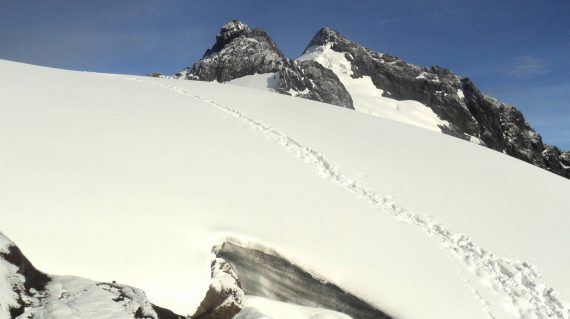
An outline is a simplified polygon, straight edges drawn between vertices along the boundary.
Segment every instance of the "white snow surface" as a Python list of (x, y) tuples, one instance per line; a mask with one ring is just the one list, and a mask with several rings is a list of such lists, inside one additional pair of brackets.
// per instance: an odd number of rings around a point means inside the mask
[(351, 317), (345, 314), (321, 308), (301, 306), (277, 301), (255, 296), (246, 296), (244, 309), (233, 318), (238, 319), (259, 319), (263, 318), (282, 319), (351, 319)]
[(465, 97), (463, 91), (460, 89), (458, 89), (457, 92), (457, 94), (460, 99), (464, 99)]
[(228, 84), (244, 87), (259, 89), (265, 91), (275, 92), (277, 90), (279, 81), (279, 73), (267, 73), (263, 74), (255, 74), (246, 76), (229, 81)]
[(567, 233), (570, 217), (570, 181), (510, 157), (448, 136), (316, 102), (225, 84), (74, 72), (0, 61), (0, 70), (9, 75), (0, 80), (0, 226), (38, 268), (52, 273), (77, 275), (103, 281), (115, 280), (143, 289), (153, 303), (190, 315), (203, 297), (210, 281), (210, 248), (228, 235), (275, 249), (295, 263), (352, 292), (398, 318), (569, 318), (567, 302), (570, 295), (570, 253)]
[(383, 90), (376, 88), (369, 76), (364, 76), (360, 78), (352, 78), (353, 72), (351, 68), (351, 64), (346, 58), (344, 53), (338, 52), (331, 49), (332, 43), (327, 44), (310, 48), (305, 54), (297, 59), (301, 61), (306, 60), (313, 60), (334, 72), (352, 97), (354, 108), (360, 112), (436, 131), (441, 132), (440, 126), (447, 126), (449, 123), (440, 119), (429, 107), (417, 101), (410, 100), (400, 101), (382, 96)]

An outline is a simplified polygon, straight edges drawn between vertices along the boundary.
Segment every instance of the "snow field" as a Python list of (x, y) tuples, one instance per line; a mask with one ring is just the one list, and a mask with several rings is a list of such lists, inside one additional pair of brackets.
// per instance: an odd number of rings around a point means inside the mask
[[(191, 313), (207, 288), (212, 237), (224, 233), (246, 238), (272, 248), (308, 270), (334, 282), (399, 318), (500, 318), (568, 316), (567, 309), (546, 282), (566, 293), (568, 251), (564, 249), (563, 231), (568, 220), (567, 181), (513, 159), (443, 135), (309, 101), (222, 84), (129, 77), (131, 82), (119, 77), (63, 71), (3, 62), (0, 67), (14, 76), (0, 83), (6, 89), (1, 107), (0, 166), (11, 168), (0, 172), (0, 210), (4, 229), (40, 269), (110, 281), (114, 279), (144, 289), (152, 301), (181, 313)], [(537, 217), (533, 212), (544, 203), (531, 197), (545, 200), (550, 206)], [(458, 180), (468, 190), (456, 192)], [(537, 269), (516, 259), (531, 260)], [(443, 201), (437, 193), (452, 194)], [(547, 271), (544, 280), (535, 270)], [(510, 304), (515, 313), (505, 312)], [(513, 252), (518, 258), (504, 258)]]

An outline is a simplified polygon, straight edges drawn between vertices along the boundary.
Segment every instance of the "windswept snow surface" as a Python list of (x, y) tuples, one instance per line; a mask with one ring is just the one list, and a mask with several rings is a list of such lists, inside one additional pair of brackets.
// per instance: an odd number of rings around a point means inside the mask
[(53, 273), (78, 275), (102, 281), (117, 280), (143, 289), (154, 303), (188, 315), (199, 304), (209, 284), (210, 248), (228, 235), (270, 247), (298, 264), (352, 292), (398, 318), (568, 318), (568, 309), (560, 302), (570, 297), (570, 254), (568, 243), (570, 182), (515, 159), (451, 137), (311, 101), (223, 84), (72, 72), (1, 61), (0, 69), (11, 76), (0, 78), (0, 211), (3, 231), (14, 240), (38, 268)]
[(352, 319), (350, 316), (323, 308), (310, 307), (295, 305), (254, 296), (246, 296), (244, 310), (234, 318), (239, 319), (259, 319), (263, 318), (282, 319)]
[(267, 73), (263, 74), (255, 74), (246, 76), (229, 81), (228, 84), (244, 87), (259, 89), (265, 91), (275, 92), (277, 90), (279, 81), (279, 73)]
[(410, 100), (400, 101), (382, 96), (383, 90), (376, 88), (369, 76), (364, 76), (360, 78), (353, 78), (352, 75), (351, 63), (345, 58), (345, 53), (337, 52), (331, 49), (332, 43), (327, 43), (326, 45), (314, 47), (308, 50), (309, 51), (297, 59), (301, 61), (306, 60), (314, 60), (335, 73), (343, 84), (353, 99), (354, 108), (360, 112), (436, 131), (441, 132), (440, 126), (446, 126), (448, 123), (442, 120), (427, 106), (417, 101)]

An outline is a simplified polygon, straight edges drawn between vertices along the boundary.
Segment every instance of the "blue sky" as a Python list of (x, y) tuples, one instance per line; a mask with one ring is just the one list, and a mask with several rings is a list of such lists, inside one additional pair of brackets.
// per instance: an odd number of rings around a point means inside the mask
[(172, 74), (199, 59), (205, 50), (213, 44), (214, 37), (222, 24), (231, 19), (239, 19), (253, 27), (263, 27), (289, 58), (298, 56), (316, 31), (325, 25), (336, 29), (350, 39), (378, 51), (392, 54), (422, 66), (441, 65), (461, 75), (469, 77), (485, 92), (520, 108), (531, 125), (537, 129), (546, 142), (570, 150), (570, 1), (566, 0), (424, 1), (335, 1), (256, 1), (230, 0), (189, 1), (107, 0), (91, 1), (22, 1), (0, 0), (0, 58), (36, 64), (70, 69), (120, 73), (143, 74), (154, 71)]

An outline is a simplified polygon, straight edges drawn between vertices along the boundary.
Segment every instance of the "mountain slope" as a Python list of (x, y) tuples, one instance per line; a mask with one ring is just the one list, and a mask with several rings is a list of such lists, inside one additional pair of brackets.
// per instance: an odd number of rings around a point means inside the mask
[[(374, 52), (348, 40), (332, 29), (324, 28), (315, 35), (304, 52), (304, 56), (310, 55), (320, 48), (327, 47), (334, 52), (344, 54), (350, 63), (353, 78), (369, 77), (376, 88), (383, 91), (385, 96), (398, 100), (411, 100), (418, 101), (432, 109), (438, 117), (447, 122), (443, 129), (444, 133), (469, 139), (474, 137), (484, 145), (565, 177), (570, 178), (570, 153), (561, 151), (555, 147), (543, 144), (540, 135), (530, 127), (519, 110), (481, 93), (469, 79), (460, 77), (441, 67), (422, 68), (405, 62), (393, 56)], [(327, 55), (326, 50), (321, 50), (320, 55)]]
[(278, 82), (269, 88), (277, 92), (356, 109), (362, 112), (441, 132), (486, 146), (570, 179), (570, 152), (564, 152), (554, 146), (544, 144), (539, 134), (530, 127), (520, 111), (480, 92), (470, 79), (455, 75), (446, 69), (437, 66), (425, 68), (410, 64), (394, 56), (375, 52), (349, 40), (330, 28), (323, 28), (315, 35), (300, 58), (293, 60), (286, 59), (267, 34), (262, 29), (250, 29), (241, 22), (234, 20), (222, 28), (215, 44), (200, 61), (176, 76), (196, 80), (226, 82), (240, 78), (267, 73), (274, 74)]
[(73, 72), (0, 61), (0, 69), (11, 76), (0, 79), (4, 102), (0, 106), (0, 168), (0, 197), (1, 227), (41, 269), (51, 273), (73, 274), (103, 282), (115, 280), (143, 288), (150, 300), (182, 314), (194, 313), (210, 287), (212, 247), (230, 238), (251, 249), (278, 256), (357, 297), (394, 318), (487, 318), (552, 317), (569, 318), (566, 300), (570, 294), (567, 243), (569, 181), (505, 155), (434, 132), (313, 101), (217, 83)]

